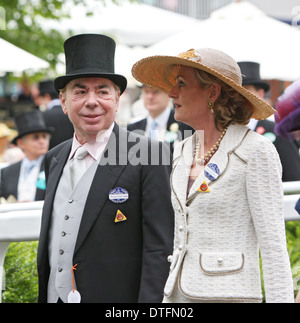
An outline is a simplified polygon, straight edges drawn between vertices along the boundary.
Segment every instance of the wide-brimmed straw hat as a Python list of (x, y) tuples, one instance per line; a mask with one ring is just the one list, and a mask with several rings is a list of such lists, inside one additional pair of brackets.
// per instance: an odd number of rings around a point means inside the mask
[(169, 93), (176, 83), (176, 78), (178, 71), (177, 65), (182, 65), (195, 68), (206, 72), (215, 76), (222, 81), (227, 84), (247, 99), (251, 104), (253, 111), (252, 117), (258, 120), (263, 120), (274, 114), (275, 110), (266, 102), (247, 90), (242, 85), (242, 76), (240, 68), (235, 60), (226, 54), (220, 51), (212, 49), (202, 49), (196, 50), (192, 49), (183, 53), (182, 53), (177, 56), (154, 56), (143, 59), (139, 61), (133, 66), (132, 71), (133, 76), (140, 82), (162, 90)]

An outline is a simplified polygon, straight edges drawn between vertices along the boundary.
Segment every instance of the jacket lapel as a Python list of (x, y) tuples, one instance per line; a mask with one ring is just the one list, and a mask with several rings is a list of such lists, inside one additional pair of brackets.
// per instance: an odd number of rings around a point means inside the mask
[[(93, 225), (99, 216), (105, 204), (108, 200), (110, 190), (113, 189), (119, 178), (127, 165), (127, 162), (124, 162), (124, 155), (127, 154), (127, 145), (120, 144), (120, 138), (127, 139), (127, 132), (116, 125), (109, 140), (106, 148), (99, 165), (92, 183), (86, 203), (82, 218), (74, 253), (75, 254), (81, 246)], [(105, 165), (104, 160), (110, 154), (116, 156), (116, 163), (113, 165), (109, 164)]]
[(69, 140), (62, 148), (57, 155), (53, 157), (50, 161), (49, 168), (49, 177), (47, 180), (47, 186), (46, 190), (47, 194), (45, 196), (43, 211), (42, 222), (40, 237), (40, 249), (47, 248), (48, 238), (50, 223), (55, 195), (59, 181), (71, 150), (72, 140)]
[[(184, 157), (185, 162), (180, 162), (173, 171), (172, 182), (177, 183), (176, 187), (173, 185), (173, 190), (180, 201), (182, 205), (188, 205), (197, 195), (204, 194), (198, 191), (198, 190), (205, 180), (209, 187), (215, 183), (206, 178), (204, 171), (199, 175), (192, 187), (189, 194), (188, 199), (186, 198), (187, 188), (191, 166), (193, 161), (193, 149), (196, 133), (195, 135), (186, 142), (182, 150), (181, 161)], [(228, 129), (226, 134), (216, 154), (212, 158), (209, 163), (217, 165), (220, 171), (220, 179), (229, 166), (231, 154), (240, 146), (248, 130), (246, 127), (237, 125), (231, 125)], [(179, 182), (183, 185), (178, 185)]]
[(183, 145), (182, 149), (179, 156), (174, 156), (173, 169), (171, 176), (171, 184), (173, 192), (183, 207), (186, 203), (187, 188), (189, 179), (190, 172), (193, 161), (193, 146), (194, 136), (187, 140)]

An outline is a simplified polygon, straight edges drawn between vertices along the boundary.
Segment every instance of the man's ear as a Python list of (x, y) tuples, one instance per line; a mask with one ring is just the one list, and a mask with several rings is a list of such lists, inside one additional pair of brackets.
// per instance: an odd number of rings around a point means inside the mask
[(62, 92), (60, 92), (60, 99), (63, 111), (65, 115), (68, 115), (68, 112), (66, 104), (66, 94)]

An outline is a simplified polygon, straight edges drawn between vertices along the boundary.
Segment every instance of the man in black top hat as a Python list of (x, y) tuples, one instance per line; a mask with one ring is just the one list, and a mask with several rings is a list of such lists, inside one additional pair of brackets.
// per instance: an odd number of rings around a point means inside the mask
[[(114, 121), (118, 108), (120, 96), (126, 89), (127, 81), (124, 76), (115, 74), (114, 67), (115, 41), (104, 35), (88, 34), (73, 36), (65, 42), (66, 66), (66, 75), (55, 79), (55, 88), (60, 94), (63, 110), (69, 117), (74, 126), (75, 132), (74, 138), (52, 149), (45, 157), (45, 165), (47, 188), (43, 212), (38, 257), (39, 289), (39, 302), (127, 303), (144, 302), (161, 302), (163, 297), (163, 289), (169, 270), (167, 258), (172, 251), (173, 235), (173, 210), (171, 205), (169, 179), (170, 165), (163, 164), (160, 152), (169, 157), (169, 153), (163, 143), (154, 142), (120, 128)], [(155, 165), (150, 164), (156, 159)]]
[(48, 150), (50, 137), (54, 129), (46, 126), (41, 111), (32, 111), (21, 115), (16, 118), (15, 121), (18, 132), (18, 136), (13, 141), (14, 144), (21, 148), (25, 156), (22, 161), (11, 165), (1, 170), (0, 192), (0, 196), (6, 199), (10, 196), (12, 196), (20, 202), (36, 201), (44, 199), (46, 186), (45, 185), (45, 175), (42, 164), (44, 157)]
[(67, 140), (72, 138), (74, 133), (74, 129), (72, 124), (67, 116), (63, 112), (60, 101), (58, 97), (58, 94), (54, 87), (54, 82), (51, 80), (46, 80), (39, 83), (39, 95), (35, 98), (35, 102), (43, 112), (43, 115), (46, 125), (55, 129), (55, 130), (51, 137), (49, 150), (61, 143)]
[[(282, 178), (284, 182), (291, 181), (300, 181), (300, 161), (299, 148), (296, 142), (287, 141), (274, 133), (275, 122), (268, 120), (258, 121), (252, 119), (248, 127), (272, 141), (276, 148), (280, 157), (283, 169), (283, 174)], [(270, 85), (262, 80), (260, 74), (260, 64), (253, 62), (238, 62), (243, 76), (243, 86), (250, 91), (262, 99), (264, 99), (265, 95), (270, 89)]]

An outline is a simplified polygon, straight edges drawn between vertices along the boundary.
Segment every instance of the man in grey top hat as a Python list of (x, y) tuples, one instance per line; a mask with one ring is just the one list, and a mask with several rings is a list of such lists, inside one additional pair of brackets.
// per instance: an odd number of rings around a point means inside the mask
[(74, 125), (75, 135), (72, 139), (56, 147), (46, 155), (45, 165), (47, 188), (42, 220), (38, 257), (39, 289), (39, 302), (127, 303), (144, 302), (162, 302), (163, 290), (169, 269), (167, 258), (172, 251), (173, 235), (173, 210), (171, 205), (169, 181), (170, 161), (164, 162), (162, 156), (170, 156), (162, 144), (128, 132), (119, 127), (114, 121), (118, 107), (120, 95), (125, 91), (127, 82), (125, 77), (114, 73), (114, 61), (115, 43), (110, 37), (90, 34), (71, 37), (65, 43), (67, 75), (55, 79), (55, 89), (59, 91), (63, 109)]

